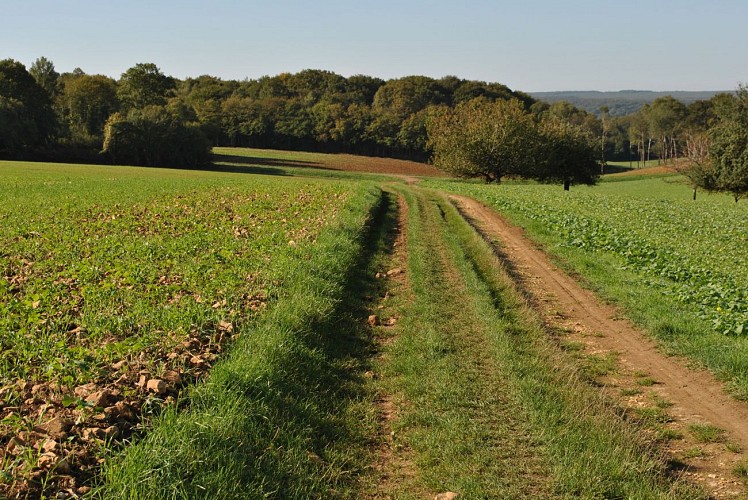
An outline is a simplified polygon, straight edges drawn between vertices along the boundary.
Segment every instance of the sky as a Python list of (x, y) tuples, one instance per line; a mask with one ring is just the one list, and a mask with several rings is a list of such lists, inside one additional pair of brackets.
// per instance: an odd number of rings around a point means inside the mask
[(431, 0), (306, 0), (0, 0), (0, 59), (11, 58), (30, 66), (41, 55), (52, 61), (59, 73), (79, 68), (90, 74), (103, 74), (117, 78), (136, 63), (155, 63), (165, 74), (180, 78), (208, 75), (239, 80), (307, 69), (324, 69), (346, 76), (362, 74), (388, 79), (411, 75), (446, 76), (500, 83), (524, 92), (574, 90), (731, 90), (748, 81), (748, 0)]

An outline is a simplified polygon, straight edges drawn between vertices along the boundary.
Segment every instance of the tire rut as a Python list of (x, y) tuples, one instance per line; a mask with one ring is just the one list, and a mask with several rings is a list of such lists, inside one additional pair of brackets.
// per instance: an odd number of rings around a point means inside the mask
[[(723, 385), (708, 371), (686, 367), (687, 361), (681, 358), (667, 356), (658, 351), (655, 342), (647, 337), (629, 321), (622, 318), (619, 310), (604, 303), (591, 292), (553, 265), (547, 255), (536, 247), (523, 233), (522, 229), (510, 225), (497, 212), (470, 198), (459, 196), (450, 197), (465, 218), (475, 227), (494, 248), (515, 279), (528, 300), (542, 315), (547, 325), (559, 325), (581, 334), (588, 353), (617, 353), (621, 371), (628, 373), (629, 383), (639, 373), (643, 371), (656, 382), (654, 391), (674, 405), (667, 411), (678, 427), (685, 428), (692, 424), (708, 423), (726, 431), (730, 441), (743, 450), (748, 449), (748, 405), (730, 398), (724, 391)], [(736, 479), (732, 471), (744, 458), (742, 454), (727, 451), (724, 444), (708, 447), (708, 460), (689, 460), (684, 474), (707, 488), (717, 497), (731, 497), (747, 493), (745, 485)], [(670, 444), (666, 451), (677, 456), (682, 455), (684, 445), (701, 444), (685, 437), (679, 444)], [(608, 389), (624, 383), (625, 374), (615, 380), (606, 380)], [(641, 398), (633, 398), (640, 401), (629, 401), (629, 405), (641, 405)]]

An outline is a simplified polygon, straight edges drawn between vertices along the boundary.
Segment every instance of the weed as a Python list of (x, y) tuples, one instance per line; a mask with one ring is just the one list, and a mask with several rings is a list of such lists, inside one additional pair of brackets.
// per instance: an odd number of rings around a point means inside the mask
[(710, 424), (690, 424), (688, 427), (689, 431), (698, 442), (707, 443), (722, 442), (725, 438), (725, 431)]
[(730, 452), (738, 454), (743, 452), (743, 450), (742, 446), (735, 442), (731, 441), (730, 441), (725, 444), (725, 449)]
[(702, 448), (698, 447), (694, 447), (687, 450), (683, 452), (683, 456), (685, 459), (702, 458), (706, 456), (706, 452)]
[(732, 471), (734, 475), (743, 480), (748, 480), (748, 462), (742, 461), (734, 467)]
[(643, 392), (641, 389), (633, 388), (624, 388), (622, 389), (621, 390), (621, 395), (624, 396), (633, 396), (641, 394)]
[(683, 438), (683, 434), (677, 430), (665, 427), (659, 427), (656, 432), (656, 439), (659, 441), (666, 441), (679, 440)]

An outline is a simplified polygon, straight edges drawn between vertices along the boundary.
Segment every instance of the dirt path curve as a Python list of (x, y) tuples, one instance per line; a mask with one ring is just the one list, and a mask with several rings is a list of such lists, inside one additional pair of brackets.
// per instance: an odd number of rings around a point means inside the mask
[[(742, 450), (748, 450), (748, 405), (734, 400), (724, 393), (722, 384), (706, 371), (686, 368), (686, 360), (667, 356), (657, 350), (654, 341), (647, 338), (627, 320), (621, 318), (616, 308), (603, 303), (591, 292), (583, 288), (573, 279), (557, 268), (542, 251), (538, 250), (521, 229), (509, 224), (493, 210), (470, 198), (458, 196), (451, 196), (462, 214), (489, 240), (499, 240), (503, 247), (498, 249), (523, 291), (546, 318), (550, 314), (562, 315), (566, 324), (593, 334), (584, 336), (587, 348), (597, 352), (617, 352), (620, 364), (631, 371), (644, 372), (656, 382), (656, 392), (674, 405), (668, 410), (669, 415), (684, 426), (695, 423), (708, 423), (726, 431), (728, 441), (739, 445)], [(732, 472), (741, 455), (726, 450), (723, 444), (710, 452), (708, 459), (688, 464), (697, 481), (702, 482), (718, 496), (731, 496), (742, 488)]]

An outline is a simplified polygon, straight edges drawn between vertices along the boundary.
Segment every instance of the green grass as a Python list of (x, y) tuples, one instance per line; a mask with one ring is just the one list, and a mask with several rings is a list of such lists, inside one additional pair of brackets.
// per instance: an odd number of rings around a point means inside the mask
[(714, 372), (737, 398), (748, 399), (748, 335), (744, 334), (748, 324), (748, 244), (748, 226), (742, 223), (748, 215), (748, 204), (735, 204), (729, 197), (720, 195), (702, 196), (695, 202), (690, 199), (690, 188), (678, 176), (601, 183), (595, 187), (575, 187), (566, 194), (559, 187), (532, 184), (491, 186), (434, 180), (425, 181), (426, 185), (475, 197), (493, 206), (515, 223), (526, 228), (530, 236), (542, 244), (562, 266), (581, 276), (588, 285), (604, 297), (623, 306), (628, 316), (660, 341), (665, 351), (686, 356)]
[[(216, 335), (231, 333), (234, 338), (207, 376), (181, 393), (176, 402), (152, 414), (124, 448), (100, 450), (106, 461), (91, 496), (101, 498), (355, 498), (377, 493), (415, 499), (451, 489), (466, 498), (539, 496), (550, 497), (680, 497), (700, 494), (670, 475), (666, 464), (624, 414), (587, 382), (616, 368), (613, 356), (580, 360), (576, 344), (557, 345), (519, 296), (492, 251), (441, 195), (392, 182), (392, 177), (336, 171), (347, 156), (231, 149), (218, 151), (224, 172), (211, 172), (0, 162), (0, 192), (8, 202), (0, 211), (1, 318), (3, 406), (21, 399), (12, 387), (16, 379), (63, 381), (63, 392), (82, 382), (107, 378), (111, 362), (126, 359), (137, 370), (158, 373), (168, 367), (170, 348), (198, 335), (217, 343)], [(406, 198), (409, 207), (407, 295), (391, 304), (398, 334), (375, 363), (371, 328), (366, 325), (367, 301), (382, 294), (383, 281), (373, 276), (387, 266), (395, 215), (393, 194), (382, 190), (382, 181)], [(376, 402), (382, 393), (392, 394), (399, 418), (391, 422), (393, 447), (406, 471), (390, 482), (372, 467), (381, 441)], [(664, 408), (654, 408), (651, 420), (658, 426)], [(0, 470), (0, 484), (14, 479)], [(368, 377), (374, 368), (384, 376)]]
[(692, 424), (687, 428), (697, 442), (708, 443), (721, 442), (725, 440), (725, 431), (710, 424)]
[[(223, 360), (213, 368), (209, 377), (189, 391), (184, 410), (167, 409), (144, 438), (107, 464), (104, 473), (105, 484), (95, 495), (102, 498), (257, 498), (264, 497), (295, 498), (348, 496), (352, 484), (369, 459), (367, 423), (374, 417), (371, 401), (362, 387), (368, 339), (357, 298), (366, 293), (374, 273), (366, 273), (379, 244), (380, 229), (387, 214), (387, 200), (377, 191), (368, 188), (351, 199), (334, 227), (322, 231), (315, 244), (298, 259), (286, 261), (282, 292), (273, 307), (237, 341)], [(372, 231), (367, 240), (366, 227)]]
[(692, 490), (667, 476), (666, 467), (609, 404), (594, 389), (582, 382), (570, 359), (548, 338), (534, 315), (527, 310), (490, 249), (441, 196), (406, 191), (410, 207), (409, 272), (414, 295), (401, 323), (401, 335), (390, 351), (392, 390), (406, 401), (396, 435), (401, 448), (410, 450), (420, 475), (402, 480), (393, 495), (407, 497), (410, 492), (454, 491), (467, 498), (535, 496), (626, 497), (668, 497)]
[(0, 209), (0, 268), (3, 272), (0, 282), (0, 387), (20, 379), (34, 382), (55, 380), (68, 387), (92, 380), (105, 365), (141, 353), (163, 354), (190, 335), (215, 335), (221, 322), (239, 330), (256, 314), (249, 302), (260, 304), (275, 296), (279, 283), (277, 262), (313, 244), (321, 229), (331, 222), (349, 197), (351, 184), (311, 182), (289, 179), (281, 185), (268, 178), (209, 173), (128, 168), (11, 163), (0, 163), (0, 194), (6, 202)]
[[(147, 396), (134, 386), (141, 374), (159, 378), (166, 370), (176, 370), (187, 384), (204, 372), (190, 361), (194, 354), (203, 355), (203, 345), (213, 356), (237, 337), (246, 337), (263, 313), (287, 289), (288, 269), (304, 265), (318, 249), (321, 235), (348, 213), (366, 212), (365, 184), (340, 181), (264, 177), (223, 173), (153, 169), (2, 162), (0, 166), (0, 195), (9, 202), (0, 207), (0, 271), (0, 437), (3, 442), (51, 418), (38, 412), (41, 403), (75, 422), (69, 440), (59, 443), (58, 456), (66, 456), (76, 471), (81, 464), (77, 454), (86, 443), (80, 437), (96, 412), (72, 391), (78, 385), (90, 382), (122, 392), (117, 398), (136, 406), (147, 424), (151, 414), (158, 413), (163, 397)], [(36, 457), (29, 454), (3, 459), (1, 488), (27, 480)], [(41, 402), (21, 405), (36, 383), (46, 388), (35, 396)], [(94, 447), (88, 451), (104, 457), (107, 452)], [(109, 368), (114, 363), (126, 362), (119, 371)], [(30, 440), (28, 450), (35, 452), (37, 443)]]

